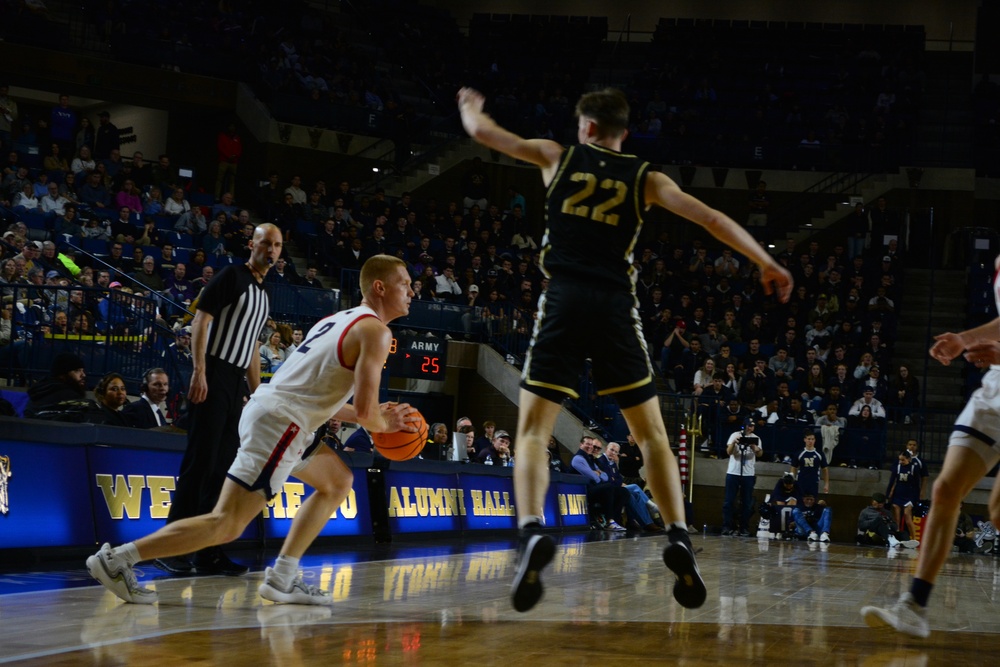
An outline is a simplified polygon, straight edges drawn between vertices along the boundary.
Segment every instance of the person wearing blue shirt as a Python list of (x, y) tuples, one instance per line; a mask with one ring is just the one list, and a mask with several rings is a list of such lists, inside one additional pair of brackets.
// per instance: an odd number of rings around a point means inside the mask
[(791, 470), (797, 477), (798, 484), (804, 494), (811, 494), (815, 497), (819, 496), (819, 480), (822, 475), (823, 481), (823, 494), (829, 493), (829, 474), (828, 463), (824, 454), (815, 448), (816, 438), (815, 433), (811, 430), (806, 430), (804, 434), (804, 450), (797, 455), (792, 464)]

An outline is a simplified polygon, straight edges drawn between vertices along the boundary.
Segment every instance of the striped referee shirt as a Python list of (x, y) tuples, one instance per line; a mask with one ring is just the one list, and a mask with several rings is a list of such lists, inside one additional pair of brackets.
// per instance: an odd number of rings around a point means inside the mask
[(247, 264), (227, 266), (212, 279), (204, 289), (196, 307), (214, 317), (209, 325), (207, 355), (245, 369), (249, 366), (254, 357), (255, 345), (269, 315), (269, 298), (262, 284), (258, 283)]

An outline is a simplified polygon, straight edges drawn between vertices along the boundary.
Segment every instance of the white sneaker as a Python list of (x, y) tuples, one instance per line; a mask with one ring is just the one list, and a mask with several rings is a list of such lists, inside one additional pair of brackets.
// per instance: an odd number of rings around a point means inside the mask
[(332, 599), (329, 593), (315, 586), (304, 584), (301, 575), (297, 575), (287, 590), (281, 590), (274, 581), (274, 570), (268, 566), (265, 570), (264, 582), (258, 587), (258, 592), (263, 599), (278, 603), (289, 604), (316, 605), (332, 605)]
[(929, 625), (926, 616), (926, 609), (921, 607), (916, 603), (911, 594), (908, 592), (903, 594), (895, 604), (886, 609), (873, 606), (866, 606), (861, 609), (861, 613), (867, 625), (874, 628), (890, 627), (901, 633), (925, 639), (930, 633)]
[(807, 541), (811, 542), (815, 542), (819, 539), (816, 532), (815, 531), (811, 531), (807, 537)]
[(819, 537), (819, 541), (823, 543), (828, 543), (830, 542), (830, 538), (828, 533), (827, 532), (823, 532)]
[(892, 549), (901, 548), (902, 546), (899, 540), (893, 535), (889, 534), (888, 538), (889, 548)]
[(614, 532), (626, 532), (626, 528), (625, 528), (613, 520), (609, 520), (604, 529), (605, 531)]
[(919, 541), (915, 540), (906, 540), (898, 542), (899, 546), (904, 548), (915, 549), (919, 547)]
[(155, 591), (139, 586), (132, 566), (123, 559), (115, 555), (109, 544), (105, 543), (98, 552), (87, 559), (86, 564), (90, 574), (116, 596), (126, 602), (138, 604), (152, 604), (157, 602), (158, 597)]

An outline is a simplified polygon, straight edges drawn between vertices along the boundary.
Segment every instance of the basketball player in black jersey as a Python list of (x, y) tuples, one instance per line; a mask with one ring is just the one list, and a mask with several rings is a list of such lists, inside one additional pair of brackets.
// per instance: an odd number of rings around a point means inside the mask
[[(632, 254), (641, 232), (643, 210), (656, 204), (701, 225), (715, 237), (746, 256), (760, 267), (764, 290), (787, 302), (793, 279), (733, 220), (685, 193), (667, 176), (650, 170), (648, 163), (620, 152), (627, 129), (630, 108), (621, 92), (609, 89), (583, 95), (577, 105), (579, 144), (568, 149), (550, 140), (524, 139), (498, 126), (483, 110), (485, 99), (477, 90), (462, 88), (457, 97), (463, 125), (474, 141), (540, 167), (546, 188), (546, 231), (542, 242), (541, 265), (551, 283), (539, 302), (539, 313), (522, 374), (514, 486), (521, 539), (519, 561), (512, 590), (512, 604), (519, 612), (531, 609), (543, 595), (540, 572), (555, 554), (554, 539), (541, 533), (542, 509), (549, 480), (545, 449), (564, 398), (578, 396), (576, 389), (585, 358), (590, 358), (599, 393), (614, 396), (645, 458), (648, 484), (668, 527), (669, 543), (663, 552), (664, 563), (677, 575), (673, 597), (686, 608), (701, 607), (707, 595), (687, 533), (678, 466), (670, 448), (655, 389), (654, 377), (638, 314)], [(581, 336), (579, 322), (592, 323), (597, 322)]]

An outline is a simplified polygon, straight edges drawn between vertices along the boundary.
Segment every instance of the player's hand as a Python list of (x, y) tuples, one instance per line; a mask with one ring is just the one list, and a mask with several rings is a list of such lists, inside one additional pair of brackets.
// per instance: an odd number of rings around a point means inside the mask
[(780, 302), (784, 303), (788, 302), (793, 286), (793, 280), (791, 274), (785, 269), (773, 261), (766, 266), (762, 268), (761, 279), (761, 283), (765, 294), (777, 293), (776, 294)]
[(379, 405), (382, 416), (386, 423), (387, 427), (385, 432), (390, 433), (401, 431), (412, 433), (417, 432), (417, 423), (419, 423), (419, 418), (416, 414), (416, 410), (407, 403), (394, 403), (390, 402)]
[(458, 92), (456, 97), (458, 105), (460, 111), (470, 111), (482, 113), (485, 103), (485, 97), (477, 90), (467, 87), (463, 87)]
[(204, 371), (200, 372), (195, 372), (192, 376), (188, 393), (188, 397), (189, 401), (196, 404), (204, 402), (207, 397), (207, 382)]
[(990, 342), (978, 343), (965, 350), (964, 358), (978, 368), (982, 368), (994, 364), (1000, 363), (1000, 341), (994, 341)]
[(960, 334), (956, 334), (951, 332), (946, 332), (935, 337), (935, 342), (929, 352), (930, 356), (945, 366), (949, 365), (951, 361), (960, 355), (965, 348), (965, 344)]

